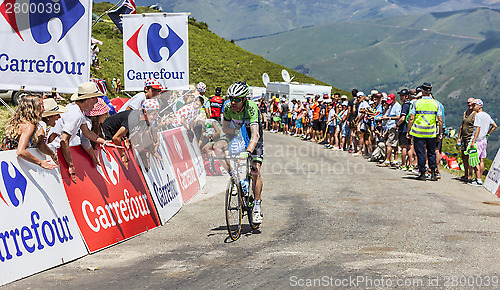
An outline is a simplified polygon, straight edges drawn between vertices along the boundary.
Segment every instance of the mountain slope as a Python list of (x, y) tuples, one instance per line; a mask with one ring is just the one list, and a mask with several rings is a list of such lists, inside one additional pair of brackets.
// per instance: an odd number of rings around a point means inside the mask
[(192, 0), (186, 1), (164, 0), (136, 0), (141, 5), (159, 3), (163, 10), (169, 12), (182, 12), (189, 11), (196, 18), (207, 23), (217, 34), (227, 39), (232, 39), (236, 40), (247, 37), (265, 35), (309, 26), (341, 21), (370, 19), (433, 12), (447, 11), (480, 7), (500, 8), (499, 0), (421, 0), (417, 1), (411, 0), (238, 0), (226, 0), (210, 1)]
[[(485, 109), (496, 119), (500, 114), (500, 84), (498, 78), (500, 70), (500, 14), (498, 10), (481, 8), (468, 10), (369, 20), (361, 22), (355, 21), (328, 24), (320, 26), (306, 28), (271, 36), (238, 41), (237, 44), (272, 61), (285, 65), (347, 90), (356, 87), (366, 91), (375, 88), (384, 91), (396, 91), (404, 87), (414, 87), (425, 81), (433, 83), (436, 96), (442, 101), (446, 108), (446, 124), (459, 127), (465, 101), (470, 96), (481, 98), (486, 102)], [(496, 141), (499, 133), (496, 133), (491, 141)]]
[[(220, 86), (224, 89), (237, 80), (245, 80), (249, 85), (258, 86), (263, 86), (261, 77), (264, 72), (268, 73), (272, 80), (281, 80), (281, 69), (288, 69), (291, 74), (295, 75), (294, 81), (306, 83), (314, 83), (320, 85), (329, 85), (328, 83), (320, 81), (306, 75), (289, 69), (284, 66), (273, 63), (260, 56), (251, 53), (232, 43), (221, 38), (210, 31), (205, 23), (198, 22), (190, 17), (189, 22), (189, 47), (190, 83), (196, 83), (202, 81), (206, 83), (210, 94), (214, 91), (216, 86)], [(96, 76), (103, 78), (110, 84), (113, 77), (123, 79), (123, 53), (122, 34), (118, 31), (113, 23), (101, 22), (93, 27), (93, 36), (104, 42), (99, 55), (101, 70), (92, 70)], [(93, 10), (95, 14), (100, 14), (113, 5), (109, 3), (96, 3)], [(149, 12), (146, 7), (138, 7), (138, 13)]]

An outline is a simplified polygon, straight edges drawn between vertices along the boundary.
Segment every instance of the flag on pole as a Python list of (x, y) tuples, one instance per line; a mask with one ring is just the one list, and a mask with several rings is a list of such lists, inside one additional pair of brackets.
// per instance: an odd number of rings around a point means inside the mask
[(120, 30), (121, 31), (123, 32), (122, 17), (121, 19), (120, 15), (127, 14), (137, 14), (136, 9), (135, 0), (124, 0), (124, 1), (121, 6), (115, 10), (107, 13), (110, 18)]

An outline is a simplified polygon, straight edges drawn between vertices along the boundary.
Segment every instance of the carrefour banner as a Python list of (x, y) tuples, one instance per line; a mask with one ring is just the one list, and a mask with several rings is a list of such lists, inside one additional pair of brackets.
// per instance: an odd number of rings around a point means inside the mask
[(495, 159), (490, 168), (487, 176), (484, 182), (484, 187), (489, 191), (494, 194), (496, 194), (499, 198), (500, 196), (500, 150), (499, 150), (496, 155)]
[(90, 73), (90, 56), (91, 20), (92, 0), (61, 0), (57, 1), (47, 0), (4, 0), (0, 7), (0, 36), (2, 43), (0, 47), (0, 88), (18, 90), (23, 87), (28, 90), (39, 91), (49, 91), (54, 88), (59, 92), (66, 93), (74, 93), (80, 83), (88, 81)]
[[(73, 260), (88, 254), (69, 204), (63, 185), (59, 169), (53, 170), (47, 170), (17, 157), (15, 151), (0, 152), (0, 278), (0, 285), (31, 275), (35, 273)], [(35, 149), (27, 149), (35, 156), (40, 159), (45, 158)]]
[[(125, 150), (129, 160), (128, 168), (124, 166), (117, 149), (96, 150), (96, 155), (100, 163), (100, 167), (95, 165), (81, 146), (75, 146), (70, 149), (75, 166), (77, 183), (72, 183), (65, 161), (61, 162), (61, 174), (70, 204), (88, 249), (92, 252), (114, 244), (156, 227), (160, 225), (152, 199), (131, 150)], [(58, 154), (60, 160), (64, 160), (59, 149)]]
[(162, 132), (162, 136), (165, 142), (168, 156), (168, 160), (175, 173), (176, 178), (179, 183), (180, 188), (184, 203), (186, 203), (197, 194), (200, 187), (198, 176), (192, 157), (188, 148), (188, 142), (185, 137), (184, 128), (178, 128)]
[(162, 224), (164, 224), (178, 212), (183, 207), (183, 201), (180, 188), (174, 170), (169, 161), (166, 145), (164, 142), (160, 142), (156, 156), (139, 154), (135, 148), (134, 152), (139, 164), (146, 182), (149, 188), (152, 197), (157, 209)]
[(148, 13), (150, 14), (135, 14), (123, 15), (123, 39), (124, 61), (125, 90), (130, 91), (142, 91), (144, 87), (144, 82), (149, 78), (155, 78), (161, 83), (163, 87), (170, 89), (187, 89), (189, 84), (188, 32), (188, 19), (187, 14)]

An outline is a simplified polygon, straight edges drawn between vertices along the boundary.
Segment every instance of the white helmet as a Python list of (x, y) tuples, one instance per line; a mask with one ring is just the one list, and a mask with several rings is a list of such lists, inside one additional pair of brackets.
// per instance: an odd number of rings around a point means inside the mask
[(249, 92), (249, 88), (246, 82), (238, 81), (230, 86), (227, 91), (227, 96), (230, 97), (245, 97), (247, 96)]

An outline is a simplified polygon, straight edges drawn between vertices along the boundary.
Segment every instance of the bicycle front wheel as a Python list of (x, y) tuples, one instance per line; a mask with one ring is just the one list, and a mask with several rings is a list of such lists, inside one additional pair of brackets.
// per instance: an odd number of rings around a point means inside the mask
[(242, 203), (241, 196), (239, 193), (238, 185), (232, 177), (228, 184), (226, 192), (225, 201), (225, 208), (226, 222), (228, 231), (230, 238), (234, 241), (238, 239), (241, 235), (242, 221)]

